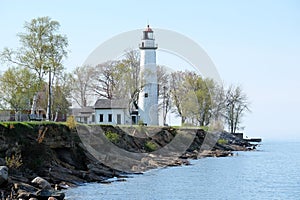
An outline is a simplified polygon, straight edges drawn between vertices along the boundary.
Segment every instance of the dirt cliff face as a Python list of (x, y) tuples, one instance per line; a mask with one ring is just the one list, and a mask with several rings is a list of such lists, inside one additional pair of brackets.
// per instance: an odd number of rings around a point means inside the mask
[[(104, 180), (108, 177), (113, 177), (117, 172), (101, 164), (85, 150), (75, 130), (70, 130), (65, 124), (51, 123), (2, 123), (0, 126), (0, 154), (2, 165), (8, 165), (11, 182), (17, 181), (28, 182), (37, 176), (43, 177), (51, 183), (56, 184), (63, 182), (70, 184), (76, 184), (93, 181), (100, 181)], [(94, 169), (99, 169), (96, 173)]]
[[(87, 182), (105, 182), (107, 178), (116, 177), (124, 177), (124, 173), (120, 171), (107, 166), (100, 162), (87, 150), (75, 129), (70, 129), (66, 124), (60, 123), (34, 122), (18, 123), (8, 122), (4, 122), (0, 124), (0, 165), (6, 165), (9, 169), (9, 178), (8, 182), (0, 187), (9, 191), (13, 183), (25, 183), (30, 184), (31, 180), (38, 176), (43, 177), (53, 185), (76, 185)], [(177, 129), (170, 127), (121, 127), (106, 125), (102, 125), (101, 130), (105, 137), (117, 147), (129, 152), (140, 153), (149, 153), (152, 157), (147, 158), (145, 164), (149, 163), (150, 167), (145, 166), (145, 170), (161, 166), (167, 166), (179, 165), (186, 163), (185, 159), (190, 158), (198, 158), (199, 155), (206, 156), (223, 156), (230, 155), (230, 150), (246, 150), (249, 144), (228, 133), (210, 134), (200, 129)], [(186, 151), (182, 156), (161, 158), (155, 160), (151, 153), (162, 149), (170, 143), (176, 136), (183, 132), (189, 132), (193, 134), (193, 139)], [(207, 144), (211, 142), (211, 147), (208, 152), (202, 145), (205, 139)], [(205, 150), (204, 154), (200, 153)], [(207, 140), (208, 137), (212, 140)]]

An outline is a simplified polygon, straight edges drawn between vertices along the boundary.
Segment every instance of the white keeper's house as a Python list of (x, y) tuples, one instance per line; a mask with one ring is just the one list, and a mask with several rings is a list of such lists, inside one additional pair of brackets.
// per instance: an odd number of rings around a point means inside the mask
[(95, 111), (95, 123), (98, 124), (107, 124), (116, 125), (127, 124), (131, 124), (131, 117), (128, 110), (128, 104), (125, 102), (127, 101), (119, 100), (99, 99), (96, 102), (94, 107)]

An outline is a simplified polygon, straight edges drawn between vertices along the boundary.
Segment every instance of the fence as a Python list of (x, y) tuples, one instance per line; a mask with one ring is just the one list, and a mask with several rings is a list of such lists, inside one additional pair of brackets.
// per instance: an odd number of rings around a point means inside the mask
[[(16, 114), (0, 113), (0, 120), (1, 122), (10, 121), (42, 121), (46, 120), (45, 116), (41, 115), (31, 114)], [(56, 122), (57, 121), (66, 121), (66, 116), (67, 115), (63, 114), (58, 115)]]

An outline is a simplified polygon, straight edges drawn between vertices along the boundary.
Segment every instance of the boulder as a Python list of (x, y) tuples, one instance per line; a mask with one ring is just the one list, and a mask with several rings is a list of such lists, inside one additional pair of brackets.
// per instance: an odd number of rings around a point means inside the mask
[(44, 189), (51, 189), (51, 184), (47, 181), (44, 179), (40, 177), (37, 177), (35, 178), (31, 181), (32, 183), (37, 185), (39, 188)]
[(0, 185), (7, 181), (8, 179), (8, 168), (5, 166), (0, 166)]

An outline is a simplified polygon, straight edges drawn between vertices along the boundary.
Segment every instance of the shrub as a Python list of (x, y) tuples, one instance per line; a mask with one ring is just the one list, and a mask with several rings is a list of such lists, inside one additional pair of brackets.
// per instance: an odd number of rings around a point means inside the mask
[(22, 162), (21, 155), (19, 154), (15, 156), (14, 154), (12, 155), (10, 156), (12, 157), (5, 157), (6, 164), (9, 168), (13, 169), (17, 169), (23, 164)]
[(108, 140), (114, 143), (115, 143), (119, 142), (120, 138), (118, 134), (110, 131), (107, 131), (105, 134)]
[(151, 141), (147, 141), (144, 146), (145, 146), (145, 149), (149, 152), (151, 152), (157, 150), (157, 145), (153, 142)]
[(139, 120), (138, 123), (139, 126), (144, 126), (145, 125), (143, 121), (144, 120)]
[(228, 144), (228, 140), (224, 139), (219, 139), (217, 142), (218, 144), (223, 145)]
[(70, 128), (68, 129), (72, 129), (76, 128), (76, 122), (75, 117), (71, 115), (71, 116), (68, 117), (66, 121), (66, 125)]

